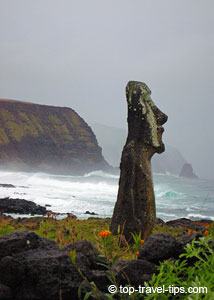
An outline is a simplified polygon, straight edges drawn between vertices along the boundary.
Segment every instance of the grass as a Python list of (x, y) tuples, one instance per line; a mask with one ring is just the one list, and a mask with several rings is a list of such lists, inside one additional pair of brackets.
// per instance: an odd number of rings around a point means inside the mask
[[(167, 260), (161, 263), (158, 268), (159, 272), (156, 276), (154, 273), (152, 278), (149, 282), (144, 283), (145, 289), (150, 290), (150, 293), (139, 294), (135, 292), (130, 295), (118, 293), (114, 295), (106, 294), (107, 299), (120, 299), (124, 300), (129, 299), (133, 300), (144, 299), (150, 300), (151, 299), (180, 299), (195, 300), (202, 299), (209, 300), (214, 299), (214, 274), (213, 270), (214, 262), (214, 248), (213, 244), (214, 236), (214, 224), (201, 224), (203, 229), (202, 232), (204, 236), (198, 241), (194, 241), (186, 246), (185, 251), (178, 260)], [(9, 217), (0, 216), (0, 235), (4, 235), (15, 231), (24, 230), (32, 231), (43, 237), (54, 240), (61, 248), (73, 242), (84, 239), (92, 242), (96, 247), (107, 259), (107, 269), (119, 259), (123, 259), (128, 260), (137, 258), (138, 252), (144, 242), (141, 238), (140, 234), (133, 236), (134, 244), (129, 246), (122, 234), (113, 237), (109, 231), (110, 219), (105, 219), (93, 218), (86, 220), (79, 220), (69, 217), (62, 220), (57, 220), (51, 217), (47, 218), (41, 217), (17, 219), (13, 219)], [(176, 237), (186, 234), (190, 234), (196, 231), (186, 227), (172, 227), (165, 225), (155, 225), (152, 233), (168, 233)], [(208, 293), (191, 293), (184, 294), (175, 289), (173, 290), (174, 294), (170, 293), (158, 294), (158, 288), (163, 286), (167, 287), (181, 287), (186, 290), (190, 287), (207, 287)], [(97, 295), (95, 283), (90, 283), (93, 291), (89, 293), (94, 295), (95, 299), (100, 299)], [(75, 253), (70, 254), (71, 261), (75, 264)], [(189, 264), (188, 260), (193, 258), (197, 261), (193, 265)], [(79, 299), (88, 299), (83, 297)]]
[[(63, 247), (71, 243), (79, 240), (86, 239), (94, 244), (102, 254), (108, 256), (111, 260), (113, 255), (110, 250), (108, 251), (113, 245), (114, 249), (114, 255), (122, 258), (123, 259), (132, 259), (136, 258), (137, 252), (141, 245), (141, 240), (139, 237), (135, 244), (135, 245), (130, 246), (126, 241), (122, 234), (116, 236), (112, 236), (109, 246), (105, 245), (100, 245), (101, 238), (98, 235), (98, 233), (109, 229), (111, 218), (100, 219), (102, 218), (92, 218), (85, 220), (78, 220), (72, 217), (68, 217), (62, 220), (57, 220), (53, 217), (38, 217), (13, 219), (9, 217), (0, 216), (0, 235), (8, 234), (15, 231), (26, 230), (32, 231), (45, 238), (53, 240), (61, 247)], [(177, 237), (188, 232), (188, 228), (180, 227), (173, 227), (165, 225), (155, 225), (152, 233), (168, 233), (175, 237)]]

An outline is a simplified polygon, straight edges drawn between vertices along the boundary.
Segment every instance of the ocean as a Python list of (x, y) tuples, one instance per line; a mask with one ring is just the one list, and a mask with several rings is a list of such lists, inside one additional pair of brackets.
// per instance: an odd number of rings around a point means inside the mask
[[(15, 188), (0, 187), (0, 198), (9, 197), (30, 200), (40, 205), (51, 205), (50, 210), (60, 213), (73, 213), (80, 219), (84, 219), (90, 217), (85, 211), (97, 213), (97, 217), (111, 217), (116, 199), (117, 195), (119, 176), (105, 173), (101, 171), (92, 172), (83, 176), (73, 176), (53, 175), (42, 173), (8, 172), (0, 171), (0, 184), (13, 184)], [(193, 220), (202, 219), (209, 219), (214, 220), (214, 181), (199, 179), (189, 179), (167, 174), (153, 174), (154, 190), (155, 192), (157, 216), (165, 221), (183, 217), (189, 218)], [(18, 215), (10, 214), (14, 217), (18, 217)]]

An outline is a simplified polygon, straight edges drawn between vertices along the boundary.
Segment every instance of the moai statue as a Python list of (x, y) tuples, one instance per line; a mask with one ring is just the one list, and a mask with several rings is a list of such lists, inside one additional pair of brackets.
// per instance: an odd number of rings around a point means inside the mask
[(128, 106), (128, 135), (126, 143), (123, 149), (120, 167), (120, 175), (118, 195), (114, 210), (110, 228), (113, 234), (117, 234), (118, 230), (123, 233), (127, 240), (131, 242), (132, 238), (131, 233), (136, 234), (141, 233), (142, 239), (146, 239), (151, 232), (156, 218), (156, 209), (151, 170), (151, 159), (154, 154), (164, 152), (165, 148), (162, 139), (162, 134), (164, 130), (162, 126), (168, 119), (167, 115), (160, 111), (151, 99), (151, 91), (146, 84), (142, 82), (131, 81), (127, 83), (126, 94)]

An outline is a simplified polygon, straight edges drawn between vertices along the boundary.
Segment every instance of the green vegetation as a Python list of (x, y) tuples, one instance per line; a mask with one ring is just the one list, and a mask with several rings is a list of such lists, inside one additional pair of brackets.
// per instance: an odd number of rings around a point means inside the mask
[[(170, 259), (163, 262), (158, 266), (158, 275), (153, 274), (152, 279), (148, 282), (144, 282), (140, 288), (140, 293), (135, 291), (134, 287), (127, 285), (126, 288), (126, 293), (120, 293), (120, 285), (117, 283), (115, 275), (109, 272), (109, 278), (111, 282), (116, 288), (116, 293), (112, 294), (106, 293), (105, 295), (107, 299), (136, 300), (144, 299), (145, 300), (159, 300), (176, 299), (197, 300), (201, 299), (208, 300), (214, 299), (214, 274), (213, 270), (214, 262), (214, 227), (212, 223), (212, 227), (208, 226), (207, 230), (204, 232), (205, 236), (200, 238), (199, 241), (193, 240), (192, 244), (187, 244), (184, 253), (180, 255), (179, 259), (177, 260)], [(105, 231), (100, 234), (101, 239), (100, 243), (106, 251), (109, 248), (114, 251), (114, 247), (112, 241), (112, 237), (110, 233), (105, 235)], [(101, 299), (99, 295), (98, 290), (93, 282), (89, 283), (92, 287), (92, 291), (86, 294), (84, 298), (81, 297), (81, 286), (79, 290), (79, 299), (87, 299), (87, 296), (93, 295), (95, 299)], [(142, 240), (140, 234), (137, 236), (133, 236), (135, 244), (131, 248), (135, 250), (140, 248)], [(119, 257), (114, 256), (116, 258), (110, 261), (110, 265), (114, 264)], [(71, 260), (75, 265), (75, 257), (73, 252), (72, 255)], [(108, 257), (109, 252), (107, 251), (106, 257)], [(109, 265), (105, 267), (109, 270)], [(83, 279), (87, 281), (87, 280), (83, 275)]]
[[(209, 300), (214, 299), (214, 274), (213, 270), (214, 262), (214, 225), (204, 224), (205, 228), (204, 235), (199, 241), (194, 241), (186, 246), (185, 251), (178, 260), (167, 260), (161, 263), (158, 268), (159, 272), (157, 275), (154, 274), (151, 281), (144, 283), (144, 293), (138, 293), (134, 292), (129, 294), (125, 293), (106, 294), (107, 299), (112, 299), (133, 300), (144, 299), (148, 300), (153, 299), (161, 300), (170, 299), (182, 299), (193, 300), (202, 299)], [(17, 219), (3, 216), (0, 217), (0, 235), (4, 235), (14, 231), (25, 230), (33, 231), (43, 237), (51, 239), (58, 243), (60, 248), (78, 240), (86, 239), (92, 242), (100, 252), (107, 260), (106, 266), (111, 282), (118, 287), (115, 277), (110, 271), (111, 266), (119, 259), (128, 260), (137, 258), (139, 250), (144, 242), (141, 238), (141, 235), (133, 235), (134, 244), (129, 245), (122, 234), (119, 231), (117, 236), (113, 236), (109, 230), (110, 221), (109, 217), (105, 219), (93, 218), (86, 220), (77, 220), (76, 218), (68, 217), (62, 220), (56, 220), (54, 216), (50, 214), (47, 218), (41, 217)], [(176, 227), (178, 228), (163, 225), (156, 225), (152, 233), (168, 233), (176, 237), (184, 234), (190, 234), (193, 232), (187, 228)], [(95, 284), (91, 282), (92, 291), (87, 296), (93, 295), (96, 299), (100, 299)], [(187, 290), (190, 286), (195, 290), (200, 287), (206, 287), (208, 292), (206, 293), (202, 290), (197, 293), (191, 293)], [(167, 291), (171, 286), (171, 292), (160, 293), (158, 288), (164, 286)], [(69, 255), (75, 265), (75, 251), (71, 251)], [(79, 291), (80, 299), (88, 299), (86, 298), (81, 298), (81, 286)], [(80, 274), (83, 276), (83, 280), (87, 280), (82, 274), (80, 270)], [(182, 288), (179, 293), (177, 288)], [(188, 291), (186, 294), (182, 291)]]
[[(47, 218), (43, 217), (35, 218), (11, 219), (13, 218), (0, 218), (0, 235), (9, 233), (20, 230), (27, 230), (32, 231), (45, 238), (48, 238), (54, 240), (61, 247), (65, 246), (71, 243), (82, 239), (86, 239), (94, 244), (102, 254), (106, 256), (110, 261), (115, 257), (119, 257), (123, 259), (133, 259), (137, 257), (137, 252), (141, 246), (141, 237), (136, 237), (136, 245), (131, 247), (126, 241), (123, 235), (119, 234), (116, 236), (109, 235), (107, 244), (100, 244), (100, 238), (97, 234), (109, 229), (110, 222), (110, 218), (103, 219), (97, 218), (93, 218), (86, 220), (80, 220), (70, 217), (60, 220), (56, 220), (52, 215)], [(162, 232), (169, 233), (175, 236), (175, 237), (182, 233), (182, 228), (175, 228), (168, 226), (161, 226), (155, 225), (153, 233), (160, 233)]]
[(69, 109), (58, 112), (57, 108), (56, 111), (47, 109), (44, 105), (43, 109), (39, 106), (35, 106), (35, 111), (31, 109), (33, 107), (26, 105), (24, 108), (22, 103), (19, 107), (18, 102), (15, 110), (12, 104), (4, 102), (5, 108), (3, 107), (0, 112), (1, 123), (0, 134), (0, 145), (8, 145), (10, 142), (21, 143), (24, 138), (32, 137), (38, 139), (42, 134), (42, 138), (52, 142), (56, 145), (60, 143), (62, 146), (65, 142), (69, 153), (72, 144), (73, 149), (71, 153), (77, 148), (76, 144), (83, 147), (88, 150), (97, 148), (96, 140), (94, 140), (93, 135), (87, 125), (76, 113)]
[[(209, 300), (214, 299), (214, 274), (213, 270), (214, 262), (214, 257), (213, 240), (210, 244), (210, 241), (214, 238), (213, 233), (208, 236), (200, 238), (199, 241), (193, 241), (192, 244), (186, 244), (185, 253), (180, 255), (180, 259), (175, 261), (171, 260), (164, 261), (158, 268), (158, 275), (154, 275), (151, 281), (145, 285), (148, 287), (152, 287), (154, 289), (164, 285), (167, 289), (171, 286), (171, 293), (158, 294), (157, 291), (147, 295), (143, 298), (134, 298), (137, 299), (148, 299), (146, 300), (155, 299), (171, 299), (173, 294), (173, 299), (186, 299), (191, 300), (204, 299)], [(194, 263), (188, 263), (189, 259), (194, 260)]]
[(0, 144), (8, 144), (9, 142), (9, 140), (3, 128), (0, 128)]

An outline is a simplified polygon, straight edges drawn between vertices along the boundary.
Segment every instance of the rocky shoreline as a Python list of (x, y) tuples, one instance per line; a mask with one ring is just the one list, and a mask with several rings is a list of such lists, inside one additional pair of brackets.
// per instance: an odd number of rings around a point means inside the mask
[[(78, 300), (78, 290), (80, 286), (83, 297), (88, 292), (93, 291), (91, 281), (96, 285), (98, 293), (101, 299), (107, 299), (104, 294), (108, 292), (108, 286), (112, 284), (109, 279), (109, 273), (116, 278), (116, 281), (124, 286), (128, 284), (135, 287), (151, 280), (153, 274), (158, 274), (157, 267), (161, 262), (170, 259), (177, 260), (187, 244), (203, 236), (206, 229), (203, 225), (211, 222), (207, 220), (193, 221), (184, 218), (166, 222), (157, 218), (158, 226), (180, 227), (184, 230), (191, 229), (188, 235), (182, 233), (177, 239), (170, 234), (164, 233), (154, 234), (147, 239), (140, 250), (137, 259), (123, 260), (119, 259), (114, 265), (108, 265), (108, 270), (103, 266), (107, 264), (107, 260), (92, 243), (86, 240), (82, 240), (76, 241), (60, 249), (56, 243), (50, 239), (44, 238), (35, 233), (26, 230), (0, 236), (0, 299), (21, 300), (29, 299), (74, 300)], [(75, 253), (75, 263), (69, 257), (71, 253)], [(13, 218), (2, 215), (0, 218), (4, 219), (10, 218), (13, 222)], [(37, 223), (41, 222), (42, 218), (39, 218)], [(188, 264), (193, 263), (190, 258)], [(91, 295), (88, 299), (94, 299)], [(28, 225), (31, 221), (28, 218)], [(33, 221), (37, 218), (31, 218)]]
[(34, 202), (23, 199), (18, 199), (20, 198), (14, 199), (7, 197), (5, 198), (1, 198), (0, 201), (0, 212), (3, 213), (11, 213), (20, 214), (39, 215), (43, 215), (43, 216), (47, 214), (47, 210), (46, 207), (41, 206), (34, 203)]

